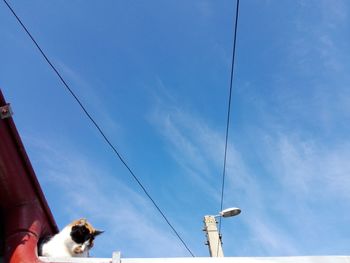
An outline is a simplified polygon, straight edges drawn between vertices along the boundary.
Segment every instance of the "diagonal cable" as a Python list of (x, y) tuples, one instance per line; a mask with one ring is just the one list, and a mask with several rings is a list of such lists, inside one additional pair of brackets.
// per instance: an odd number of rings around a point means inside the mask
[[(227, 158), (227, 151), (228, 145), (229, 129), (230, 123), (231, 101), (232, 97), (233, 81), (234, 72), (235, 60), (236, 49), (237, 29), (238, 24), (239, 8), (239, 0), (236, 0), (236, 9), (234, 27), (233, 47), (232, 50), (231, 70), (230, 77), (230, 86), (229, 90), (228, 107), (227, 115), (226, 128), (225, 145), (224, 154), (224, 158), (223, 167), (222, 180), (221, 197), (220, 208), (219, 212), (223, 210), (224, 193), (225, 187), (226, 168)], [(222, 217), (219, 217), (219, 236), (221, 237), (221, 233)], [(218, 243), (217, 249), (217, 256), (218, 254), (219, 244)], [(219, 238), (217, 243), (221, 242), (221, 238), (220, 238)]]
[(185, 242), (171, 223), (164, 213), (151, 196), (147, 190), (143, 185), (140, 180), (135, 174), (130, 167), (123, 158), (116, 148), (111, 142), (99, 125), (94, 119), (78, 97), (70, 87), (56, 68), (47, 56), (24, 24), (6, 0), (3, 0), (4, 2), (20, 24), (32, 41), (46, 61), (61, 81), (70, 94), (74, 97), (75, 100), (88, 118), (99, 132), (102, 137), (125, 167), (136, 182), (138, 184), (157, 210), (184, 246), (189, 253), (194, 257), (194, 255)]

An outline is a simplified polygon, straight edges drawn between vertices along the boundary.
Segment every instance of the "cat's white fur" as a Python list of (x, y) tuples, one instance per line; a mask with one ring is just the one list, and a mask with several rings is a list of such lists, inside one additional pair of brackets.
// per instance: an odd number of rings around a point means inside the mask
[[(82, 244), (76, 244), (72, 239), (70, 235), (71, 230), (71, 226), (66, 226), (64, 229), (50, 239), (50, 241), (42, 245), (42, 256), (59, 257), (88, 257), (89, 250), (87, 246), (88, 245), (88, 241), (81, 245)], [(73, 252), (79, 247), (82, 252), (82, 253), (78, 254)]]

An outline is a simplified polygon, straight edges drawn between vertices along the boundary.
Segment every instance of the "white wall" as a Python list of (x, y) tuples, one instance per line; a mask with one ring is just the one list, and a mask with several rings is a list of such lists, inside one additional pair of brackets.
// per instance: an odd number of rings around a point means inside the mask
[(41, 257), (40, 259), (45, 262), (64, 262), (87, 263), (350, 263), (350, 256), (315, 256), (311, 257), (246, 257), (236, 257), (214, 258), (209, 258), (204, 257), (198, 258), (121, 258), (121, 260), (112, 262), (112, 258), (67, 258), (63, 259), (53, 258), (49, 258)]

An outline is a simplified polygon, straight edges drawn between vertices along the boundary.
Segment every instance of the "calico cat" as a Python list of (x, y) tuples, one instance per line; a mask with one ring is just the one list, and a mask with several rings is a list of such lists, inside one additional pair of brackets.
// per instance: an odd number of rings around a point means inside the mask
[(86, 219), (79, 219), (66, 226), (66, 227), (57, 234), (52, 237), (42, 239), (39, 243), (38, 252), (39, 256), (54, 257), (89, 257), (89, 251), (93, 246), (93, 242), (96, 236), (104, 232), (94, 228)]

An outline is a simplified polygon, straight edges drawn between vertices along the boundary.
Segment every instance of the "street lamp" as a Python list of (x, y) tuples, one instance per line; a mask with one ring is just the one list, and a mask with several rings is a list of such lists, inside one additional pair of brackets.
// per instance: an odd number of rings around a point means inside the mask
[(207, 232), (206, 233), (207, 240), (206, 244), (209, 248), (209, 252), (211, 257), (224, 257), (222, 246), (222, 242), (221, 237), (218, 232), (216, 218), (219, 217), (224, 217), (224, 218), (238, 215), (241, 213), (241, 209), (233, 207), (231, 208), (225, 209), (221, 211), (218, 215), (208, 215), (204, 216), (204, 227), (203, 231)]
[(219, 211), (219, 216), (226, 217), (230, 217), (238, 215), (241, 213), (241, 209), (240, 208), (232, 207), (230, 208), (225, 209), (220, 212)]

